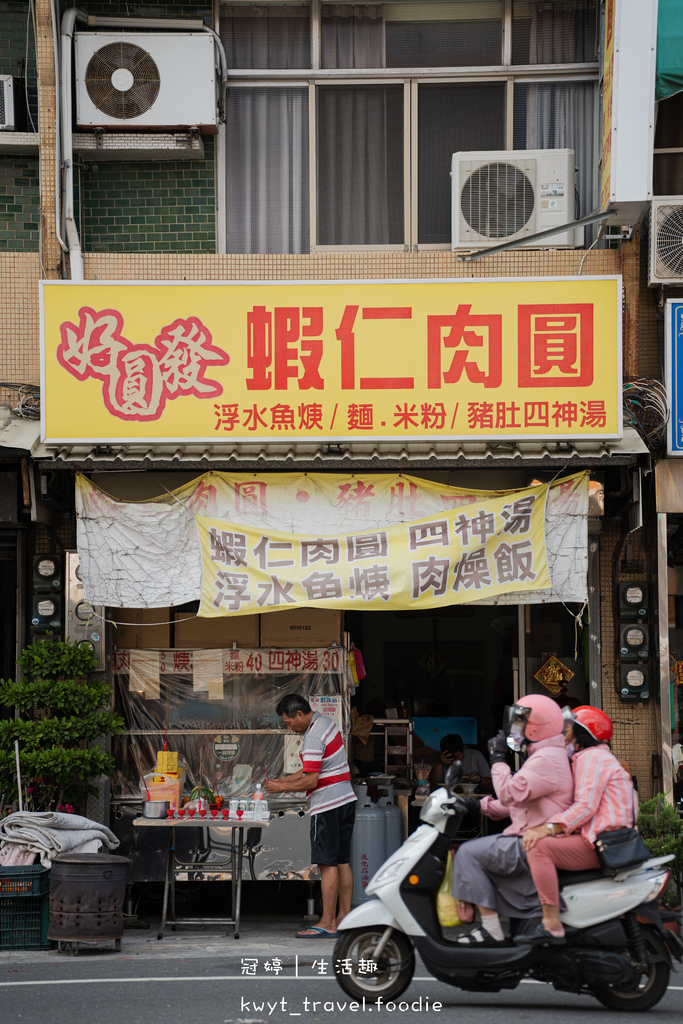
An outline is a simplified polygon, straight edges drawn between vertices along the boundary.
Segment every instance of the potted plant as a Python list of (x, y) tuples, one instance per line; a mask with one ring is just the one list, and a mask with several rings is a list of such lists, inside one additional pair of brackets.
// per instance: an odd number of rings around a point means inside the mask
[[(683, 822), (674, 806), (667, 802), (664, 795), (660, 793), (648, 800), (640, 803), (637, 824), (638, 829), (653, 858), (673, 854), (675, 859), (668, 865), (675, 879), (683, 872)], [(671, 880), (667, 889), (660, 899), (660, 906), (668, 910), (680, 911), (680, 902), (679, 891)]]
[(0, 704), (17, 709), (18, 716), (0, 720), (0, 799), (7, 809), (18, 806), (15, 753), (15, 740), (19, 741), (24, 806), (29, 810), (84, 811), (88, 795), (98, 796), (98, 789), (92, 782), (101, 775), (112, 775), (115, 766), (113, 757), (95, 744), (98, 739), (123, 728), (123, 719), (111, 711), (111, 689), (106, 681), (90, 676), (99, 666), (88, 646), (75, 646), (69, 639), (62, 641), (48, 635), (25, 649), (17, 661), (24, 674), (20, 680), (0, 680)]

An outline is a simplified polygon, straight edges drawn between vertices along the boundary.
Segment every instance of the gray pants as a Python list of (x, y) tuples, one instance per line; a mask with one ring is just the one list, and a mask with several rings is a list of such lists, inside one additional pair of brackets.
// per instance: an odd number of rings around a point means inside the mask
[(522, 837), (495, 835), (471, 840), (460, 846), (454, 860), (453, 884), (452, 893), (455, 898), (493, 910), (507, 917), (525, 918), (539, 916), (541, 912), (539, 900), (522, 845)]

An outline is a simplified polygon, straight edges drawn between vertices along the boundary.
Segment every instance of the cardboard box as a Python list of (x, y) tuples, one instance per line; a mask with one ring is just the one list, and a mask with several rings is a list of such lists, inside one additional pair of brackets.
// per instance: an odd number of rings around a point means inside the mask
[(115, 626), (113, 632), (113, 641), (116, 647), (122, 649), (170, 649), (170, 608), (140, 609), (113, 609), (112, 619), (120, 625)]
[(219, 648), (229, 648), (234, 641), (239, 647), (255, 648), (259, 647), (259, 616), (255, 614), (242, 616), (211, 618), (199, 618), (192, 613), (175, 612), (175, 648), (181, 650)]
[(330, 609), (298, 608), (261, 615), (260, 647), (299, 647), (312, 648), (329, 646), (332, 642), (341, 643), (342, 617), (341, 611)]

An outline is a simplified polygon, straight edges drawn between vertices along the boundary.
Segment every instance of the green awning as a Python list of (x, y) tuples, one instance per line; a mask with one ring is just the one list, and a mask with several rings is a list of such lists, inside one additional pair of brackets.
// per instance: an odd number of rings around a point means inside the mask
[(683, 0), (659, 0), (658, 11), (656, 82), (655, 100), (662, 100), (683, 90)]

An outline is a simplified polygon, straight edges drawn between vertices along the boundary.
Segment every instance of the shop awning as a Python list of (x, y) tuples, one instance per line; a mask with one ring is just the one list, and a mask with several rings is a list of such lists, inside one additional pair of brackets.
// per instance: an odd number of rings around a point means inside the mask
[(466, 443), (436, 442), (429, 447), (422, 442), (400, 442), (392, 441), (344, 446), (311, 443), (305, 444), (270, 443), (262, 448), (252, 444), (229, 446), (225, 444), (175, 446), (145, 443), (111, 446), (73, 445), (38, 445), (32, 453), (36, 459), (45, 460), (49, 469), (77, 468), (87, 472), (102, 470), (178, 468), (203, 471), (210, 469), (233, 471), (292, 468), (321, 469), (398, 469), (495, 468), (497, 462), (507, 468), (572, 468), (635, 464), (638, 456), (648, 454), (648, 449), (634, 428), (624, 427), (622, 440), (554, 442)]
[(0, 410), (0, 449), (11, 449), (18, 452), (30, 452), (39, 441), (40, 435), (40, 424), (38, 420), (26, 419), (13, 415), (11, 411), (5, 408)]
[(683, 89), (683, 0), (659, 0), (658, 11), (656, 80), (655, 100), (661, 100), (673, 95)]

